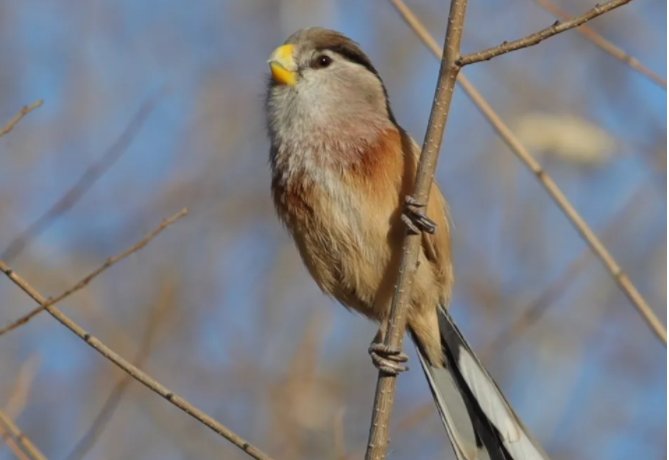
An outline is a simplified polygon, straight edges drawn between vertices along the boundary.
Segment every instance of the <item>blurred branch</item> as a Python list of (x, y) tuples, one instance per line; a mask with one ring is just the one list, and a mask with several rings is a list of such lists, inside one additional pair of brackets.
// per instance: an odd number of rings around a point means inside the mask
[[(590, 260), (590, 251), (586, 247), (578, 257), (573, 260), (564, 270), (557, 279), (546, 288), (531, 304), (523, 309), (524, 313), (517, 318), (513, 323), (506, 328), (494, 339), (482, 349), (482, 357), (494, 352), (499, 352), (507, 347), (524, 332), (539, 320), (552, 304), (559, 299), (587, 266)], [(642, 186), (637, 189), (609, 222), (601, 233), (603, 238), (611, 237), (614, 232), (623, 226), (625, 222), (630, 221), (630, 215), (639, 209), (646, 188)]]
[[(81, 460), (93, 447), (108, 423), (111, 419), (125, 392), (134, 379), (128, 374), (124, 374), (118, 381), (110, 393), (102, 407), (86, 432), (78, 442), (72, 451), (66, 458), (69, 460)], [(134, 366), (142, 366), (148, 357), (150, 353), (154, 338), (161, 322), (168, 299), (163, 296), (156, 303), (148, 319), (143, 341), (137, 354), (134, 361)]]
[(47, 300), (25, 280), (0, 260), (0, 270), (28, 295), (45, 309), (54, 318), (106, 358), (145, 386), (197, 420), (231, 442), (256, 460), (272, 460), (270, 457), (254, 446), (181, 397), (176, 394), (123, 358), (85, 330), (56, 307), (48, 304)]
[[(99, 267), (81, 280), (73, 286), (54, 298), (48, 300), (24, 316), (6, 326), (0, 330), (0, 336), (30, 321), (32, 318), (46, 309), (85, 287), (95, 278), (114, 264), (141, 249), (165, 229), (182, 217), (186, 215), (188, 211), (185, 207), (180, 212), (165, 220), (136, 244), (117, 255), (108, 259)], [(0, 268), (4, 263), (0, 259)]]
[(347, 459), (345, 443), (344, 426), (344, 420), (345, 410), (343, 406), (337, 410), (333, 422), (333, 434), (334, 456), (336, 460), (345, 460)]
[[(587, 25), (583, 25), (576, 30), (601, 49), (616, 58), (627, 64), (632, 68), (666, 90), (667, 88), (667, 80), (651, 70), (640, 62), (638, 59), (630, 55), (600, 35)], [(570, 15), (554, 3), (549, 0), (532, 0), (536, 3), (555, 16), (559, 17), (563, 20), (568, 21), (572, 19)]]
[[(534, 174), (547, 192), (601, 261), (618, 285), (641, 315), (653, 332), (667, 346), (667, 333), (665, 327), (619, 265), (551, 178), (496, 113), (473, 85), (468, 81), (464, 75), (460, 74), (457, 81), (497, 133), (512, 151)], [(408, 24), (431, 50), (437, 56), (441, 56), (441, 49), (420, 21), (406, 5), (400, 0), (389, 0), (396, 8)]]
[[(48, 460), (41, 452), (31, 441), (1, 409), (0, 411), (0, 433), (10, 446), (14, 445), (17, 449), (12, 448), (18, 458), (29, 460)], [(18, 453), (23, 451), (27, 452), (33, 459)]]
[(498, 56), (538, 44), (544, 40), (558, 34), (580, 26), (589, 21), (597, 17), (632, 1), (633, 0), (612, 0), (602, 5), (597, 4), (590, 10), (582, 15), (564, 22), (556, 21), (553, 25), (520, 39), (509, 42), (504, 42), (498, 46), (481, 51), (465, 55), (458, 60), (457, 64), (463, 66), (483, 61), (486, 61)]
[(26, 455), (17, 443), (13, 438), (6, 427), (0, 421), (0, 438), (6, 443), (8, 447), (14, 454), (19, 460), (33, 460), (26, 456)]
[[(438, 81), (425, 137), (422, 148), (412, 197), (420, 203), (427, 203), (434, 175), (457, 78), (461, 67), (457, 62), (460, 57), (460, 48), (467, 4), (467, 0), (451, 0), (448, 22)], [(401, 350), (406, 327), (407, 313), (413, 279), (417, 267), (421, 240), (421, 234), (413, 234), (405, 230), (399, 273), (388, 321), (388, 327), (384, 342), (386, 346)], [(381, 460), (385, 458), (389, 440), (390, 418), (394, 401), (396, 376), (379, 371), (367, 450), (365, 456), (366, 460)]]
[(9, 133), (20, 120), (26, 115), (33, 110), (43, 105), (43, 100), (39, 100), (29, 106), (24, 106), (21, 111), (0, 130), (0, 137), (1, 137)]
[(32, 240), (38, 237), (48, 229), (59, 216), (71, 209), (96, 182), (126, 152), (137, 134), (153, 110), (161, 94), (144, 103), (119, 137), (97, 161), (90, 165), (76, 183), (49, 209), (17, 236), (11, 242), (0, 258), (9, 262), (13, 260), (30, 244)]
[(5, 414), (10, 418), (15, 419), (19, 417), (24, 409), (29, 398), (37, 371), (41, 360), (37, 354), (33, 353), (24, 361), (17, 374), (13, 390), (5, 406)]

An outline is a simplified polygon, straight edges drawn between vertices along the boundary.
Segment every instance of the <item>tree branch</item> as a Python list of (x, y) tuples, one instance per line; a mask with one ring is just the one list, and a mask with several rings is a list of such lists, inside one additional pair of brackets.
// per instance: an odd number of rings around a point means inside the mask
[[(427, 203), (434, 175), (456, 81), (460, 68), (457, 62), (460, 57), (460, 47), (467, 3), (467, 0), (452, 0), (450, 9), (444, 49), (434, 100), (422, 149), (412, 197), (423, 203)], [(404, 237), (403, 248), (397, 284), (392, 302), (385, 344), (395, 348), (401, 348), (406, 328), (407, 314), (413, 279), (417, 266), (421, 239), (421, 235), (414, 235), (406, 231)], [(373, 412), (365, 460), (384, 460), (389, 442), (389, 427), (394, 398), (396, 377), (380, 371), (378, 377)]]
[(478, 52), (465, 55), (459, 59), (458, 64), (464, 66), (482, 61), (486, 61), (503, 54), (536, 45), (546, 39), (558, 34), (579, 26), (603, 14), (628, 3), (633, 0), (612, 0), (602, 5), (597, 4), (590, 10), (582, 15), (564, 22), (557, 21), (552, 25), (527, 37), (509, 42), (505, 42), (495, 47)]
[[(630, 55), (600, 35), (587, 25), (583, 25), (575, 30), (581, 34), (605, 52), (625, 63), (630, 67), (643, 75), (653, 82), (667, 90), (667, 80), (651, 70), (643, 64), (636, 58)], [(536, 3), (552, 14), (567, 22), (573, 19), (570, 15), (549, 0), (532, 0)]]
[[(89, 427), (66, 458), (68, 460), (82, 460), (86, 455), (94, 446), (118, 407), (126, 391), (134, 380), (129, 374), (123, 374), (112, 389), (98, 413)], [(164, 311), (167, 300), (164, 295), (157, 300), (153, 309), (146, 322), (147, 322), (142, 342), (134, 360), (134, 365), (139, 367), (144, 365), (150, 354), (155, 336), (164, 317)]]
[(9, 432), (8, 428), (6, 427), (0, 422), (0, 439), (6, 443), (10, 451), (14, 453), (14, 454), (18, 460), (31, 460), (24, 452), (18, 444), (14, 439)]
[(56, 304), (76, 292), (84, 288), (95, 278), (114, 264), (143, 248), (155, 237), (172, 224), (187, 214), (188, 210), (185, 208), (173, 216), (165, 220), (136, 244), (117, 255), (106, 260), (102, 265), (78, 282), (73, 286), (54, 298), (48, 300), (43, 304), (17, 320), (0, 329), (0, 336), (27, 323), (35, 316), (45, 310), (48, 306)]
[(136, 380), (180, 409), (232, 443), (253, 458), (257, 460), (273, 460), (269, 456), (199, 409), (161, 384), (119, 355), (85, 330), (56, 307), (48, 304), (47, 299), (43, 296), (26, 281), (15, 272), (0, 259), (0, 270), (28, 295), (45, 309), (54, 318), (93, 348), (104, 357), (112, 362)]
[(24, 106), (21, 111), (0, 130), (0, 137), (1, 137), (9, 133), (20, 120), (26, 115), (33, 110), (43, 105), (43, 100), (39, 100), (29, 106)]
[[(637, 289), (612, 256), (555, 183), (506, 125), (478, 91), (466, 78), (462, 73), (458, 77), (458, 82), (497, 133), (504, 141), (514, 154), (530, 169), (560, 209), (598, 257), (612, 277), (654, 333), (667, 346), (667, 332), (665, 327)], [(441, 56), (441, 51), (438, 45), (420, 21), (406, 5), (400, 0), (390, 0), (405, 20), (436, 56)]]
[[(0, 410), (0, 433), (2, 436), (8, 443), (20, 459), (25, 458), (28, 460), (47, 460), (45, 456), (42, 453), (32, 442), (18, 427), (4, 411)], [(30, 455), (30, 458), (26, 457), (21, 457), (24, 451)]]

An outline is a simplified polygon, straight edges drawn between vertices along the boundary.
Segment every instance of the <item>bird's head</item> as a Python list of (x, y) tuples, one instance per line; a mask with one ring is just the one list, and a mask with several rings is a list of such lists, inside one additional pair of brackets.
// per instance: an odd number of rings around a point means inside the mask
[(320, 28), (309, 28), (297, 31), (272, 53), (269, 59), (271, 74), (268, 85), (267, 104), (267, 115), (270, 134), (273, 138), (289, 136), (294, 133), (327, 129), (351, 130), (356, 131), (360, 129), (381, 130), (395, 124), (389, 105), (386, 90), (374, 66), (356, 43), (338, 32)]

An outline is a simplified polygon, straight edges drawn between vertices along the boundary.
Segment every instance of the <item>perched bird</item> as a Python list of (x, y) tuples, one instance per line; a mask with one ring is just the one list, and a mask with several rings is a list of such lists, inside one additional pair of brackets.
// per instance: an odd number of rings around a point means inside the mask
[(411, 293), (407, 329), (415, 345), (443, 422), (459, 460), (544, 460), (548, 458), (517, 416), (454, 323), (448, 311), (454, 279), (451, 257), (449, 221), (446, 201), (436, 184), (432, 185), (429, 202), (423, 205), (411, 197), (420, 148), (398, 124), (390, 107), (386, 90), (378, 72), (357, 44), (338, 32), (319, 28), (299, 30), (271, 54), (266, 106), (267, 123), (271, 146), (272, 195), (279, 216), (290, 232), (309, 272), (321, 289), (344, 305), (380, 323), (380, 329), (369, 349), (374, 364), (384, 372), (395, 373), (405, 370), (406, 354), (383, 345), (400, 260), (404, 226), (422, 234), (422, 247)]

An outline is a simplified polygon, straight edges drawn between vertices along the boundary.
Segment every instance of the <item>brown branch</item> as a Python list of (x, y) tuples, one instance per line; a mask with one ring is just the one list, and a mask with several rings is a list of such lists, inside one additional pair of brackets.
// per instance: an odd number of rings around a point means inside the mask
[(14, 439), (9, 432), (8, 428), (6, 427), (0, 422), (0, 439), (6, 443), (10, 451), (12, 451), (18, 460), (32, 460), (24, 452), (18, 444)]
[[(413, 192), (413, 197), (420, 202), (427, 203), (434, 175), (456, 81), (460, 68), (457, 62), (460, 57), (460, 47), (467, 3), (467, 0), (452, 0), (450, 9), (444, 49), (441, 59), (441, 65), (433, 104), (422, 149)], [(401, 348), (405, 332), (408, 306), (414, 274), (417, 267), (421, 237), (405, 231), (402, 254), (397, 283), (391, 307), (385, 344), (395, 348)], [(389, 429), (394, 397), (396, 377), (379, 371), (366, 456), (366, 460), (384, 460), (389, 442)]]
[[(18, 458), (29, 460), (48, 460), (32, 442), (18, 427), (4, 411), (0, 410), (0, 432), (2, 436), (11, 447)], [(24, 451), (25, 452), (30, 455), (30, 459), (26, 456), (22, 457)]]
[(34, 317), (46, 309), (51, 305), (54, 305), (69, 296), (85, 287), (95, 278), (110, 267), (116, 263), (146, 246), (151, 240), (176, 221), (187, 214), (188, 210), (185, 208), (173, 216), (165, 220), (136, 244), (117, 255), (106, 260), (102, 265), (82, 279), (73, 286), (54, 298), (48, 300), (43, 304), (17, 320), (0, 329), (0, 336), (17, 328), (27, 323)]
[[(651, 70), (643, 64), (636, 58), (630, 55), (600, 35), (587, 25), (583, 25), (575, 30), (581, 34), (605, 52), (625, 63), (649, 79), (666, 90), (667, 88), (667, 80)], [(533, 0), (547, 11), (565, 21), (569, 21), (573, 18), (554, 3), (549, 0)]]
[(536, 45), (546, 39), (558, 34), (579, 26), (603, 14), (628, 3), (633, 0), (612, 0), (602, 5), (598, 4), (590, 10), (582, 15), (563, 22), (557, 21), (552, 25), (548, 27), (521, 39), (503, 43), (495, 47), (478, 52), (465, 55), (458, 60), (458, 64), (463, 66), (483, 61), (486, 61), (503, 54)]
[[(622, 270), (619, 265), (551, 178), (511, 131), (473, 85), (461, 73), (458, 77), (458, 82), (490, 124), (511, 150), (534, 174), (550, 196), (601, 261), (612, 277), (655, 334), (667, 346), (667, 333), (665, 327), (626, 274)], [(411, 27), (436, 56), (441, 56), (441, 51), (438, 45), (426, 29), (409, 8), (400, 0), (390, 0)]]
[[(92, 449), (114, 414), (123, 397), (124, 394), (134, 380), (129, 374), (124, 374), (116, 383), (89, 428), (80, 439), (71, 452), (66, 458), (69, 460), (80, 460), (84, 458), (88, 452)], [(162, 319), (166, 304), (168, 300), (163, 295), (156, 303), (152, 313), (149, 316), (144, 334), (144, 338), (141, 344), (134, 361), (134, 365), (139, 367), (143, 365), (149, 356), (152, 347), (153, 341)]]
[(4, 261), (0, 260), (0, 270), (28, 295), (39, 304), (43, 306), (49, 314), (102, 355), (136, 380), (180, 409), (232, 443), (256, 460), (273, 460), (269, 456), (199, 409), (161, 384), (150, 376), (119, 355), (85, 330), (56, 307), (48, 304), (46, 299), (26, 281), (8, 266)]
[(43, 106), (43, 100), (39, 100), (29, 106), (24, 106), (20, 112), (2, 128), (0, 130), (0, 137), (1, 137), (9, 133), (22, 118), (30, 112), (39, 107)]
[(144, 103), (118, 138), (99, 159), (89, 166), (79, 179), (60, 199), (26, 229), (13, 239), (0, 258), (10, 263), (36, 238), (45, 232), (59, 216), (71, 209), (81, 198), (97, 181), (103, 175), (124, 155), (154, 108), (162, 93)]

